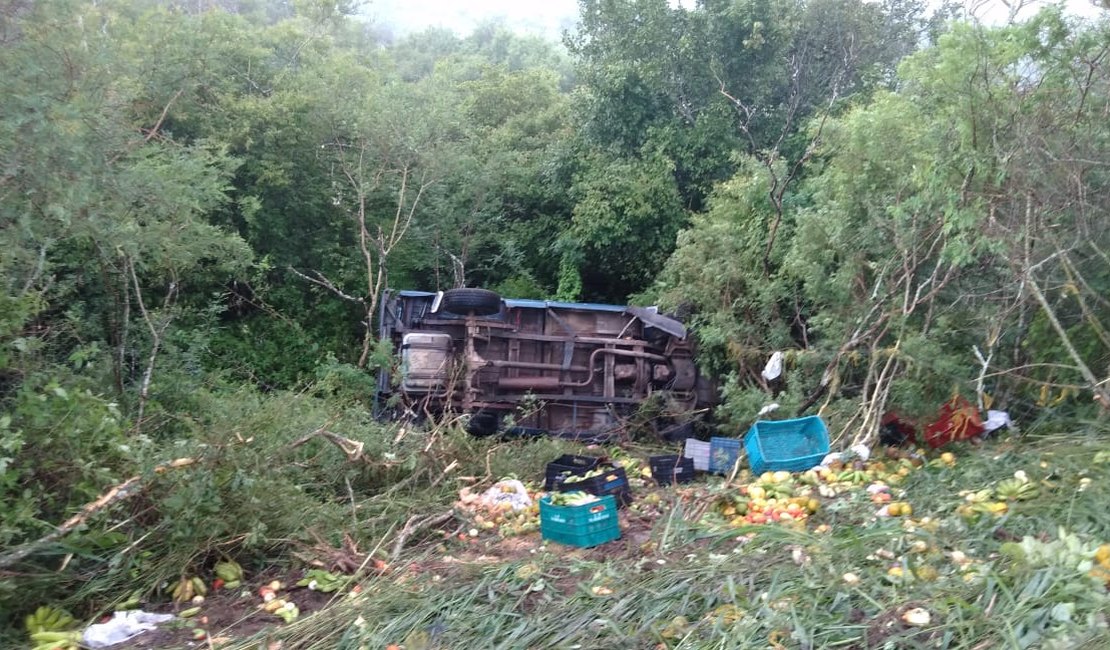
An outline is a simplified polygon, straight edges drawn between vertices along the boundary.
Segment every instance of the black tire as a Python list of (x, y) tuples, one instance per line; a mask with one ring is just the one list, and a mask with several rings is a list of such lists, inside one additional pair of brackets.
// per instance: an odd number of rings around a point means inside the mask
[(465, 427), (467, 432), (472, 436), (481, 437), (489, 436), (497, 433), (500, 426), (500, 419), (497, 413), (486, 411), (481, 411), (471, 414)]
[(479, 316), (486, 316), (496, 314), (501, 311), (501, 296), (495, 292), (483, 289), (473, 288), (462, 288), (445, 291), (442, 300), (441, 309), (454, 314), (465, 315), (472, 313)]

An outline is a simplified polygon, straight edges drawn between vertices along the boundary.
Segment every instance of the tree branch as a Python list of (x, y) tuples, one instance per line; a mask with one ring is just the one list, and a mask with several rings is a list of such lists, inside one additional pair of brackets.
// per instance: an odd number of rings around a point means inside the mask
[(312, 272), (316, 277), (311, 277), (297, 270), (289, 265), (288, 270), (304, 280), (317, 285), (333, 293), (344, 300), (361, 304), (366, 304), (363, 298), (352, 296), (344, 292), (340, 289), (325, 276), (321, 272), (313, 270)]
[[(0, 568), (5, 568), (27, 557), (48, 545), (60, 539), (86, 523), (92, 517), (112, 505), (133, 496), (141, 487), (142, 476), (136, 475), (104, 492), (98, 498), (82, 507), (78, 513), (64, 522), (49, 534), (39, 539), (8, 550), (0, 555)], [(152, 471), (157, 474), (163, 473), (167, 470), (185, 467), (195, 464), (197, 459), (185, 457), (158, 465)]]
[(1046, 315), (1079, 372), (1089, 384), (1088, 388), (1094, 393), (1094, 397), (1099, 403), (1104, 413), (1110, 409), (1110, 393), (1102, 386), (1106, 383), (1098, 380), (1083, 360), (1074, 346), (1067, 332), (1058, 319), (1031, 273), (1027, 273), (1024, 283), (1044, 311)]

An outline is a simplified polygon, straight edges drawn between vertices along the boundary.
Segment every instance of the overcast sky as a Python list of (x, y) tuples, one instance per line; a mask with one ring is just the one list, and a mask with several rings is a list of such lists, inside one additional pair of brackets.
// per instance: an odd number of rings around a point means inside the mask
[(563, 30), (574, 26), (577, 21), (578, 11), (577, 0), (371, 0), (363, 12), (376, 23), (388, 25), (397, 36), (430, 27), (445, 27), (465, 36), (482, 22), (493, 19), (502, 19), (512, 28), (517, 31), (557, 38)]
[[(370, 0), (362, 12), (377, 24), (390, 27), (389, 31), (399, 36), (429, 27), (445, 27), (461, 35), (469, 34), (477, 24), (492, 19), (500, 19), (518, 32), (544, 35), (556, 40), (563, 31), (576, 23), (578, 10), (577, 0)], [(1008, 12), (1002, 0), (986, 0), (985, 5), (976, 14), (988, 21), (1004, 20)], [(1090, 0), (1063, 0), (1069, 12), (1090, 17), (1098, 15), (1100, 11), (1093, 6)], [(693, 0), (672, 0), (672, 4), (693, 5)]]

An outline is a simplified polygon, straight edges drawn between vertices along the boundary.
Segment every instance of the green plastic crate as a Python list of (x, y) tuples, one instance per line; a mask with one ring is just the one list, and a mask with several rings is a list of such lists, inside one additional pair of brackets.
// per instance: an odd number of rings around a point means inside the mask
[(540, 501), (541, 534), (543, 539), (573, 546), (585, 548), (607, 543), (620, 537), (616, 500), (613, 495), (606, 495), (591, 503), (575, 506), (563, 506), (551, 504), (551, 496), (544, 496)]

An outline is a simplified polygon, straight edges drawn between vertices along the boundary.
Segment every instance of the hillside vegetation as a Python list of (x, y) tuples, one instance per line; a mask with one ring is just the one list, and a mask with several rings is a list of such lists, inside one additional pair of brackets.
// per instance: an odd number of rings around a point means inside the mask
[[(580, 0), (580, 24), (559, 44), (517, 35), (493, 22), (464, 37), (435, 29), (388, 42), (345, 1), (10, 0), (0, 5), (0, 647), (27, 645), (23, 619), (42, 604), (63, 608), (85, 623), (129, 600), (164, 612), (181, 577), (212, 577), (215, 563), (235, 559), (251, 588), (325, 568), (356, 576), (289, 625), (232, 595), (216, 596), (206, 633), (244, 647), (279, 638), (289, 647), (789, 647), (1106, 648), (1106, 581), (1095, 553), (1110, 539), (1105, 518), (1110, 371), (1110, 17), (1079, 21), (1049, 6), (1025, 21), (988, 27), (957, 11), (930, 13), (916, 0), (705, 0), (687, 9), (662, 0)], [(468, 438), (455, 418), (420, 426), (374, 419), (377, 369), (397, 362), (374, 332), (384, 288), (435, 290), (483, 286), (509, 297), (654, 304), (685, 319), (699, 344), (699, 363), (722, 387), (713, 431), (737, 437), (774, 401), (773, 418), (821, 413), (839, 448), (876, 441), (886, 412), (924, 423), (952, 396), (1009, 413), (1019, 428), (956, 450), (955, 466), (934, 452), (896, 458), (857, 480), (790, 478), (790, 498), (818, 497), (802, 527), (734, 521), (759, 477), (740, 475), (665, 490), (637, 477), (637, 510), (625, 515), (623, 541), (584, 552), (543, 545), (536, 532), (489, 530), (455, 507), (460, 492), (516, 475), (535, 493), (546, 461), (580, 446), (548, 440), (509, 443)], [(623, 447), (602, 451), (639, 462), (663, 447), (644, 408)], [(912, 512), (880, 518), (867, 486), (887, 482)], [(980, 495), (1021, 470), (1036, 498)], [(759, 373), (773, 352), (784, 352), (785, 375), (770, 383)], [(931, 613), (926, 625), (902, 621), (911, 608)], [(191, 631), (180, 628), (165, 643), (189, 643)]]

